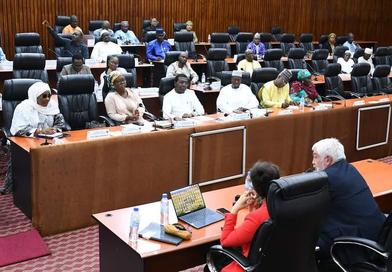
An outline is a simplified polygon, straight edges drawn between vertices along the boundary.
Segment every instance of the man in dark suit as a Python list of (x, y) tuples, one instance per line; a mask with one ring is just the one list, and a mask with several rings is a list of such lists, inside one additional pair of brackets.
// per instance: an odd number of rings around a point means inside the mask
[(342, 236), (354, 236), (376, 240), (379, 232), (385, 220), (385, 216), (380, 211), (367, 184), (359, 172), (350, 164), (346, 160), (343, 146), (336, 138), (328, 138), (315, 143), (312, 148), (313, 154), (313, 159), (312, 164), (316, 170), (324, 170), (328, 176), (329, 187), (331, 203), (327, 220), (322, 229), (318, 244), (320, 248), (320, 259), (328, 261), (330, 258), (329, 250), (334, 238)]

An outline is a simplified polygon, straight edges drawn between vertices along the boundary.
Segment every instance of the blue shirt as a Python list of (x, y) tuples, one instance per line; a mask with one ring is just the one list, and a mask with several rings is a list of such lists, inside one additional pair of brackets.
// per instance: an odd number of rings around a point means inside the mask
[(248, 44), (247, 49), (251, 49), (254, 55), (262, 57), (265, 55), (265, 47), (263, 43), (261, 42), (257, 45), (253, 42), (252, 42)]
[(114, 36), (117, 40), (118, 38), (119, 44), (129, 43), (127, 42), (134, 43), (140, 43), (138, 39), (134, 33), (133, 31), (129, 30), (126, 32), (125, 32), (120, 29), (121, 30), (117, 30), (114, 35)]
[(0, 46), (0, 61), (2, 61), (6, 60), (6, 58), (5, 54)]
[(361, 48), (357, 45), (353, 43), (355, 42), (350, 43), (347, 41), (342, 45), (347, 47), (348, 47), (348, 48), (351, 53), (351, 58), (352, 58), (357, 49)]
[(159, 57), (162, 61), (165, 57), (166, 52), (167, 52), (171, 50), (171, 46), (169, 42), (165, 40), (164, 40), (160, 43), (155, 39), (148, 44), (147, 48), (147, 52), (146, 52), (148, 60), (152, 61), (156, 61)]

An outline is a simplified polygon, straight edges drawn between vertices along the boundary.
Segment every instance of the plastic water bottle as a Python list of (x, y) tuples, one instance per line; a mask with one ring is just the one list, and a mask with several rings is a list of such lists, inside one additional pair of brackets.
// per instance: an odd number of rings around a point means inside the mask
[(211, 41), (211, 35), (209, 33), (208, 38), (208, 43), (212, 42)]
[(130, 228), (130, 232), (129, 236), (131, 244), (132, 243), (136, 243), (138, 239), (139, 229), (140, 220), (139, 209), (138, 207), (134, 207), (132, 213), (131, 212)]
[(302, 113), (304, 111), (305, 101), (305, 97), (302, 95), (300, 99), (299, 108), (299, 109)]
[(204, 83), (206, 82), (206, 78), (205, 73), (202, 73), (201, 82)]
[(161, 201), (160, 214), (160, 221), (161, 225), (165, 226), (166, 225), (169, 223), (169, 203), (166, 192), (165, 194), (164, 192), (162, 195)]
[(250, 172), (249, 170), (245, 179), (245, 189), (248, 191), (253, 190), (253, 186), (252, 181), (250, 176)]

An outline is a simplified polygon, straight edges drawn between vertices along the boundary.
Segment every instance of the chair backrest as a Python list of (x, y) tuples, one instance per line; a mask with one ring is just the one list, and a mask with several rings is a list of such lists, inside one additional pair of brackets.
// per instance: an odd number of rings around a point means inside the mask
[(354, 64), (353, 69), (351, 73), (352, 89), (353, 92), (361, 94), (368, 94), (373, 93), (372, 82), (369, 76), (369, 73), (371, 68), (369, 64), (367, 63), (357, 63), (359, 64)]
[(320, 35), (319, 44), (319, 48), (321, 49), (325, 43), (326, 44), (328, 41), (328, 35), (322, 34), (324, 35)]
[(191, 32), (175, 32), (174, 35), (174, 41), (175, 49), (178, 51), (187, 51), (188, 53), (189, 58), (196, 58), (197, 56), (194, 42), (193, 41), (193, 33)]
[(307, 67), (304, 58), (306, 54), (306, 51), (302, 48), (291, 48), (289, 51), (288, 56), (289, 68), (292, 69), (306, 69)]
[(48, 76), (47, 72), (45, 68), (46, 63), (44, 54), (34, 53), (19, 53), (14, 56), (13, 67), (13, 78), (24, 78), (39, 79), (47, 83), (48, 81)]
[(60, 77), (60, 74), (64, 66), (72, 63), (72, 57), (57, 57), (56, 66), (57, 81)]
[(170, 52), (166, 52), (164, 62), (165, 68), (169, 67), (168, 66), (176, 61), (178, 61), (178, 59), (180, 55), (183, 51), (168, 51)]
[(4, 81), (4, 88), (2, 96), (2, 109), (3, 123), (3, 127), (7, 135), (11, 135), (10, 132), (14, 111), (17, 105), (24, 100), (28, 98), (28, 90), (31, 85), (37, 82), (40, 82), (40, 80), (34, 79), (9, 79)]
[(271, 32), (275, 41), (280, 41), (282, 36), (282, 32), (280, 27), (278, 26), (274, 26), (272, 27), (271, 28)]
[(249, 32), (240, 32), (236, 37), (235, 42), (236, 40), (236, 48), (237, 54), (242, 53), (244, 53), (246, 49), (248, 44), (253, 40), (253, 34)]
[(87, 122), (96, 121), (98, 117), (97, 110), (97, 103), (94, 91), (94, 85), (95, 81), (93, 75), (82, 74), (78, 74), (72, 75), (61, 76), (61, 77), (58, 83), (58, 100), (60, 112), (62, 113), (66, 122), (71, 128), (73, 130), (85, 128)]
[(144, 29), (150, 26), (151, 24), (151, 20), (149, 19), (144, 19), (142, 25), (142, 29)]
[(90, 33), (94, 32), (94, 30), (101, 28), (104, 21), (105, 20), (90, 20), (89, 23), (88, 29)]
[(207, 76), (218, 76), (220, 72), (229, 70), (229, 66), (225, 60), (227, 53), (226, 49), (222, 48), (211, 48), (208, 50), (207, 57)]
[(295, 40), (295, 35), (291, 33), (284, 33), (281, 37), (280, 42), (281, 42), (280, 46), (283, 51), (283, 54), (286, 56), (291, 48), (295, 48), (294, 42)]
[(273, 37), (271, 33), (270, 33), (262, 32), (264, 33), (260, 33), (260, 41), (265, 45), (265, 49), (271, 49), (272, 47), (271, 43), (273, 39)]
[(70, 16), (56, 16), (54, 30), (55, 31), (58, 33), (61, 33), (64, 27), (70, 24), (71, 20)]
[(15, 38), (15, 53), (43, 53), (42, 48), (40, 44), (40, 37), (39, 33), (31, 32), (27, 33), (16, 33)]
[(349, 47), (343, 46), (336, 46), (333, 54), (333, 62), (337, 62), (337, 59), (343, 57), (346, 50), (347, 52), (348, 48)]
[(375, 52), (374, 57), (374, 65), (391, 65), (389, 62), (390, 49), (389, 51), (388, 47), (378, 47)]
[(132, 74), (133, 78), (133, 84), (135, 84), (129, 87), (136, 87), (137, 83), (137, 71), (135, 65), (135, 59), (133, 54), (116, 54), (118, 55), (114, 55), (118, 58), (119, 62), (119, 64), (118, 66), (125, 69), (127, 72)]
[(277, 69), (280, 73), (284, 68), (284, 65), (281, 59), (283, 55), (283, 53), (282, 49), (276, 48), (272, 49), (270, 49), (266, 50), (264, 57), (264, 63), (265, 67), (273, 67)]
[(329, 54), (329, 51), (326, 49), (317, 49), (313, 52), (312, 57), (312, 66), (315, 72), (322, 74), (324, 74), (327, 66), (329, 63), (327, 59)]
[(254, 271), (259, 271), (268, 272), (272, 271), (311, 272), (318, 272), (315, 255), (315, 247), (324, 222), (327, 216), (330, 201), (328, 187), (328, 178), (325, 172), (314, 172), (312, 173), (306, 173), (285, 177), (274, 181), (270, 186), (267, 198), (267, 203), (270, 219), (260, 226), (253, 238), (248, 257), (248, 260), (251, 266), (258, 265)]
[(156, 39), (156, 31), (149, 31), (147, 32), (146, 33), (144, 39), (145, 42), (148, 43)]
[(348, 40), (348, 36), (337, 36), (336, 39), (336, 44), (338, 45), (342, 45)]
[(292, 76), (289, 81), (290, 84), (293, 83), (293, 82), (298, 80), (298, 74), (300, 70), (304, 70), (302, 69), (290, 69), (290, 71), (292, 74)]
[(228, 35), (229, 33), (230, 39), (233, 43), (236, 39), (237, 34), (241, 31), (240, 30), (239, 26), (231, 25), (229, 25), (227, 29), (227, 30)]
[(344, 91), (343, 82), (339, 75), (341, 72), (341, 65), (338, 63), (332, 63), (327, 65), (324, 76), (325, 78), (325, 87), (326, 95), (330, 95), (330, 94), (334, 95), (338, 94), (340, 95), (344, 95)]
[(363, 56), (364, 54), (364, 50), (366, 50), (362, 48), (358, 48), (355, 52), (353, 56), (353, 59), (355, 63), (357, 63), (359, 58)]
[(174, 81), (175, 77), (164, 77), (160, 79), (159, 86), (159, 98), (161, 106), (161, 108), (162, 108), (164, 96), (174, 88)]
[(211, 42), (211, 48), (225, 48), (227, 51), (227, 57), (230, 57), (231, 55), (231, 47), (229, 43), (230, 41), (230, 37), (229, 33), (211, 33), (211, 39), (210, 44)]
[(373, 88), (375, 92), (392, 93), (392, 82), (389, 76), (391, 70), (391, 66), (387, 65), (379, 65), (377, 66), (376, 66), (374, 71), (372, 80), (373, 84)]
[(313, 38), (313, 34), (309, 33), (302, 33), (300, 36), (300, 47), (304, 49), (306, 52), (310, 51), (314, 51)]
[[(231, 84), (232, 72), (233, 71), (222, 71), (219, 75), (220, 80), (221, 78), (221, 86), (225, 86)], [(247, 72), (242, 72), (242, 78), (241, 83), (246, 85), (250, 87), (251, 83), (251, 81), (250, 74)]]
[(272, 67), (265, 67), (263, 68), (258, 68), (254, 70), (253, 71), (251, 81), (251, 89), (253, 93), (257, 96), (258, 92), (263, 85), (268, 82), (276, 79), (279, 73), (277, 69)]
[(173, 33), (181, 31), (182, 29), (186, 29), (186, 23), (184, 22), (174, 22), (173, 25)]
[(116, 22), (115, 24), (114, 22), (113, 31), (113, 32), (117, 32), (116, 31), (121, 29), (121, 23), (120, 22)]

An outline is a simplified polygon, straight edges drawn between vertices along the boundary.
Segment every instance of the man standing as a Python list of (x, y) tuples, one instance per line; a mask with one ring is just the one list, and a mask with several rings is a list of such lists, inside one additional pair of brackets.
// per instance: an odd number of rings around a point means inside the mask
[(179, 120), (183, 118), (188, 118), (199, 115), (203, 115), (205, 112), (203, 107), (197, 97), (194, 91), (188, 89), (189, 84), (189, 80), (187, 76), (183, 74), (180, 74), (175, 77), (174, 84), (175, 88), (168, 93), (164, 97), (162, 109), (164, 119)]
[(325, 171), (328, 176), (328, 183), (331, 201), (329, 213), (322, 229), (318, 242), (320, 249), (320, 259), (327, 262), (330, 258), (329, 250), (334, 238), (341, 236), (355, 236), (372, 240), (376, 240), (379, 232), (385, 220), (385, 216), (380, 211), (367, 184), (359, 172), (350, 164), (346, 160), (343, 146), (336, 138), (327, 138), (315, 143), (312, 148), (313, 154), (313, 158), (312, 163), (314, 168), (319, 171)]
[(372, 49), (368, 48), (365, 48), (364, 53), (364, 55), (358, 58), (358, 63), (367, 63), (369, 64), (371, 68), (369, 74), (372, 75), (374, 71), (374, 65), (371, 57), (373, 52), (372, 53)]
[(260, 89), (258, 93), (259, 99), (260, 97), (261, 102), (260, 102), (263, 107), (270, 108), (268, 107), (286, 108), (293, 103), (289, 95), (289, 82), (292, 76), (292, 74), (289, 70), (285, 69), (277, 76), (275, 80), (265, 83)]
[(85, 65), (83, 61), (83, 57), (80, 55), (74, 55), (72, 58), (72, 63), (64, 66), (61, 72), (61, 76), (65, 75), (80, 74), (91, 74), (91, 72), (90, 68), (86, 65)]
[(193, 84), (197, 83), (198, 79), (199, 79), (197, 73), (192, 69), (190, 64), (187, 62), (188, 58), (188, 53), (186, 52), (181, 52), (179, 56), (178, 61), (174, 62), (167, 67), (166, 77), (173, 77), (179, 74), (183, 74), (186, 75), (191, 82)]
[(170, 51), (171, 50), (171, 46), (169, 42), (168, 41), (164, 39), (165, 35), (165, 32), (161, 29), (157, 29), (156, 32), (156, 39), (150, 42), (147, 46), (147, 50), (146, 54), (149, 61), (159, 61), (164, 60), (166, 52)]
[(244, 71), (247, 72), (252, 76), (253, 70), (261, 67), (260, 63), (258, 61), (254, 60), (254, 55), (251, 49), (246, 49), (245, 54), (245, 59), (241, 60), (238, 64), (238, 70)]
[(351, 56), (353, 56), (355, 53), (357, 49), (361, 48), (354, 40), (354, 35), (353, 33), (349, 33), (348, 36), (348, 40), (342, 45), (348, 47), (349, 51), (351, 52)]
[(72, 15), (70, 18), (70, 24), (64, 27), (62, 34), (72, 34), (76, 31), (83, 33), (82, 29), (78, 26), (78, 19), (76, 15)]
[(217, 99), (217, 109), (224, 113), (233, 113), (231, 112), (239, 113), (244, 112), (247, 110), (258, 107), (258, 100), (247, 85), (241, 84), (242, 78), (242, 71), (232, 71), (231, 84), (230, 84), (222, 88)]
[(129, 25), (128, 21), (122, 21), (121, 24), (121, 29), (116, 31), (114, 35), (114, 36), (118, 41), (119, 44), (136, 44), (140, 43), (133, 31), (129, 30)]
[(265, 53), (265, 48), (264, 44), (260, 42), (260, 35), (259, 33), (255, 33), (254, 38), (252, 42), (248, 44), (247, 49), (250, 49), (254, 55), (256, 55), (258, 59), (260, 59), (264, 57)]

